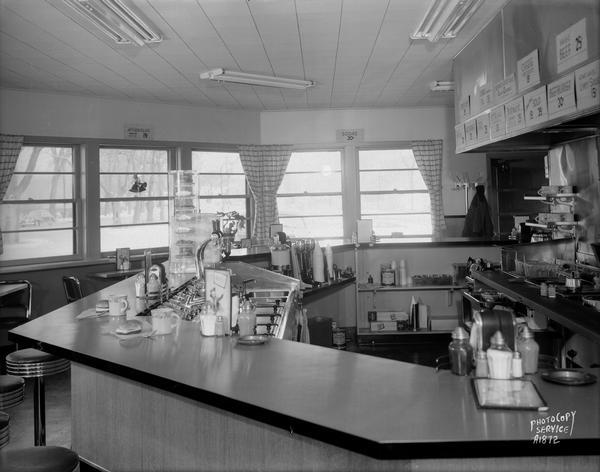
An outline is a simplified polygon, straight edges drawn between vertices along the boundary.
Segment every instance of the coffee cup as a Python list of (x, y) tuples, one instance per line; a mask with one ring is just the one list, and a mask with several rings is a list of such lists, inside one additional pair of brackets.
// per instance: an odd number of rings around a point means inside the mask
[(108, 301), (109, 315), (112, 316), (120, 316), (124, 315), (129, 307), (129, 303), (126, 295), (112, 294), (107, 297)]
[(158, 335), (170, 334), (179, 324), (182, 318), (170, 308), (157, 308), (152, 310), (151, 311), (152, 328), (155, 334)]

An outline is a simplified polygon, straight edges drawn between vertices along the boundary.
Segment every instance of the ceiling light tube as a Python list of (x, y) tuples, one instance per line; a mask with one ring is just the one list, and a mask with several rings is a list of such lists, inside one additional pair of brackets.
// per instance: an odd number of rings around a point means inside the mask
[(434, 0), (419, 25), (416, 31), (411, 35), (411, 39), (426, 39), (434, 43), (440, 39), (449, 39), (454, 38), (483, 2), (483, 0)]
[(455, 89), (455, 83), (452, 81), (435, 81), (430, 84), (430, 90), (433, 91), (454, 91)]
[(63, 0), (65, 4), (73, 9), (92, 23), (101, 31), (118, 44), (129, 44), (134, 43), (141, 46), (147, 43), (157, 43), (162, 41), (162, 37), (159, 33), (155, 31), (135, 13), (120, 0)]
[(295, 79), (246, 73), (237, 71), (226, 70), (221, 68), (217, 68), (200, 74), (200, 79), (207, 79), (222, 82), (229, 82), (242, 84), (282, 88), (298, 89), (303, 90), (316, 84), (312, 81)]

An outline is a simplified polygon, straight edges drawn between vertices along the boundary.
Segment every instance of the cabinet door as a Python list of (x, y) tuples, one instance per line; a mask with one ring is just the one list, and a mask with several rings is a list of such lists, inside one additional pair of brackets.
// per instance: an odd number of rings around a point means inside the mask
[(470, 99), (470, 116), (474, 116), (478, 113), (490, 107), (490, 105), (481, 105), (482, 93), (487, 88), (493, 90), (493, 86), (504, 78), (502, 39), (502, 19), (499, 12), (484, 29), (455, 57), (453, 65), (454, 69), (456, 117), (456, 123), (463, 123), (467, 117), (463, 115), (461, 105)]
[[(600, 2), (596, 0), (513, 0), (507, 4), (503, 10), (503, 26), (506, 75), (514, 73), (518, 77), (518, 61), (537, 49), (539, 65), (540, 84), (547, 84), (559, 78), (569, 71), (600, 57)], [(573, 61), (560, 60), (557, 50), (557, 38), (571, 27), (575, 28), (576, 36), (585, 31), (585, 37), (581, 38), (571, 49), (567, 43), (563, 48), (562, 55), (569, 54)], [(578, 47), (585, 50), (575, 51)], [(578, 52), (578, 58), (572, 57)]]

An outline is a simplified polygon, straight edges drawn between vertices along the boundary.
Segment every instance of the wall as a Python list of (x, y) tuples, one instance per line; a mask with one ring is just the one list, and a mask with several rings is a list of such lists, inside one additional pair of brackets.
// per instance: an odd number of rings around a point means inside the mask
[[(445, 215), (465, 215), (464, 192), (456, 189), (454, 184), (456, 175), (463, 176), (466, 172), (473, 181), (479, 176), (485, 181), (487, 174), (485, 157), (481, 154), (455, 155), (454, 148), (453, 108), (423, 108), (352, 109), (301, 111), (267, 111), (260, 114), (261, 144), (332, 145), (341, 145), (336, 140), (336, 129), (364, 129), (364, 142), (358, 144), (378, 143), (427, 139), (442, 139), (444, 143), (443, 194)], [(355, 146), (347, 146), (348, 151), (353, 155)]]
[(1, 89), (0, 94), (0, 129), (1, 133), (41, 136), (124, 139), (124, 125), (137, 125), (152, 128), (154, 140), (244, 144), (258, 143), (260, 139), (260, 121), (258, 112), (238, 110), (225, 110), (151, 103), (124, 101), (78, 96), (26, 92)]

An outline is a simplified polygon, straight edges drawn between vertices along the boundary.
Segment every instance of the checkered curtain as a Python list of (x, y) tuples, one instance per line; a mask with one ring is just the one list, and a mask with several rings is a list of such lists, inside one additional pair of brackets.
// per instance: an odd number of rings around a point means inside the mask
[[(8, 135), (0, 134), (0, 200), (3, 200), (12, 177), (21, 148), (23, 144), (23, 136)], [(0, 254), (3, 254), (3, 241), (1, 227), (0, 230)]]
[(424, 140), (422, 141), (412, 141), (412, 147), (416, 162), (429, 192), (431, 205), (431, 214), (433, 237), (441, 237), (446, 229), (444, 216), (442, 194), (442, 160), (443, 140)]
[(254, 216), (252, 228), (252, 236), (256, 238), (258, 245), (269, 244), (270, 225), (279, 223), (276, 195), (283, 178), (293, 149), (288, 145), (249, 145), (239, 147), (241, 162), (251, 191), (255, 201)]

